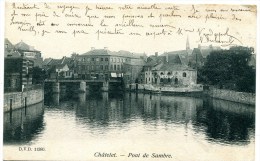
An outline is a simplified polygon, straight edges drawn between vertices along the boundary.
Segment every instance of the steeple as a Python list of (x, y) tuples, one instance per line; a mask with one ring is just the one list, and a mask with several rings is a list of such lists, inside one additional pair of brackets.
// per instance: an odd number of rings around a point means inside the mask
[(189, 37), (187, 35), (186, 46), (186, 50), (190, 50)]

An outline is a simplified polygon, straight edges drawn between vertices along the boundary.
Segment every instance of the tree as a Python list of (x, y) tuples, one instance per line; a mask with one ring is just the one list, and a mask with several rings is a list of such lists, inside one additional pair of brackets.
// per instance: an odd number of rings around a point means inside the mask
[(32, 83), (35, 84), (42, 84), (44, 80), (45, 78), (46, 80), (47, 76), (45, 70), (41, 68), (37, 67), (33, 67), (31, 71), (32, 75)]
[(249, 62), (251, 54), (250, 50), (221, 50), (219, 51), (214, 51), (210, 53), (204, 66), (198, 69), (198, 81), (201, 82), (219, 87), (220, 88), (224, 88), (229, 89), (246, 92), (255, 92), (255, 69), (248, 65), (248, 60)]

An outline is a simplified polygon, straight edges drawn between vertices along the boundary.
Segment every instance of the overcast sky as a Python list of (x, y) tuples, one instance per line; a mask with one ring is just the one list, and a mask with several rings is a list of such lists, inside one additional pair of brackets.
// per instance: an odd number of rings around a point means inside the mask
[[(204, 19), (208, 15), (213, 12), (206, 13), (205, 10), (208, 9), (217, 10), (221, 8), (226, 9), (234, 8), (235, 9), (248, 9), (248, 6), (239, 6), (209, 5), (211, 6), (196, 5), (196, 10), (198, 9), (203, 18), (199, 19), (190, 19), (186, 17), (193, 13), (191, 5), (178, 5), (178, 10), (175, 10), (174, 14), (183, 16), (181, 18), (175, 17), (159, 18), (160, 13), (167, 15), (171, 15), (171, 10), (164, 9), (159, 11), (149, 10), (133, 10), (129, 13), (118, 9), (119, 6), (123, 6), (123, 4), (110, 6), (118, 10), (105, 10), (98, 11), (94, 10), (97, 4), (74, 4), (79, 9), (75, 9), (71, 12), (67, 8), (63, 13), (61, 9), (57, 9), (59, 4), (62, 7), (63, 3), (49, 4), (50, 9), (43, 8), (44, 4), (36, 3), (39, 10), (35, 11), (31, 10), (15, 10), (16, 16), (13, 22), (22, 22), (31, 23), (39, 33), (35, 37), (33, 32), (23, 32), (18, 29), (20, 25), (11, 25), (12, 19), (11, 14), (15, 11), (11, 3), (7, 3), (5, 21), (5, 37), (9, 39), (13, 44), (19, 43), (21, 40), (41, 51), (44, 58), (52, 57), (55, 58), (60, 58), (63, 56), (69, 56), (74, 52), (82, 54), (88, 51), (93, 47), (97, 49), (101, 49), (105, 47), (112, 51), (125, 50), (132, 52), (143, 53), (150, 55), (156, 52), (160, 54), (167, 51), (184, 50), (186, 46), (187, 37), (189, 37), (189, 43), (191, 48), (195, 48), (200, 44), (204, 46), (212, 44), (216, 46), (221, 46), (221, 43), (214, 42), (214, 36), (210, 36), (207, 42), (207, 34), (222, 34), (228, 33), (220, 38), (226, 41), (232, 37), (233, 44), (254, 47), (256, 46), (256, 17), (255, 8), (251, 6), (251, 11), (244, 13), (240, 12), (228, 13), (217, 13), (213, 16), (229, 18), (225, 20)], [(143, 25), (144, 27), (135, 28), (127, 27), (123, 28), (124, 35), (99, 35), (96, 33), (99, 29), (102, 31), (114, 31), (115, 27), (99, 27), (101, 18), (96, 20), (92, 19), (92, 24), (98, 27), (83, 27), (73, 28), (79, 31), (89, 32), (86, 34), (81, 34), (73, 35), (73, 29), (67, 26), (68, 23), (89, 23), (88, 19), (84, 14), (87, 5), (92, 9), (87, 15), (95, 15), (102, 17), (105, 15), (116, 15), (116, 19), (105, 19), (105, 24), (114, 26), (115, 22), (121, 22), (122, 15), (132, 15), (137, 17), (134, 23)], [(169, 25), (163, 29), (172, 33), (170, 37), (166, 31), (166, 36), (145, 36), (146, 32), (152, 33), (155, 32), (160, 33), (163, 28), (152, 28), (147, 27), (150, 23), (154, 24)], [(81, 15), (82, 18), (52, 18), (54, 10), (61, 17), (65, 14)], [(57, 34), (50, 24), (54, 22), (60, 25), (55, 29), (62, 30), (66, 30), (68, 34)], [(129, 32), (133, 29), (133, 31), (142, 33), (142, 36), (129, 36)], [(145, 17), (151, 13), (159, 17), (152, 20)], [(51, 33), (47, 33), (43, 36), (40, 35), (42, 30), (51, 31)], [(35, 17), (36, 12), (39, 14), (47, 14), (48, 18), (41, 16)], [(172, 4), (157, 6), (163, 8), (175, 6)], [(194, 29), (194, 32), (183, 31), (186, 29)], [(30, 17), (21, 16), (21, 14), (31, 14)], [(145, 18), (139, 19), (137, 15), (144, 15)], [(36, 25), (44, 21), (44, 26), (38, 26)], [(200, 35), (197, 30), (205, 28)], [(125, 23), (129, 23), (130, 18), (125, 18)], [(23, 7), (23, 4), (16, 4), (16, 7)], [(178, 28), (182, 28), (182, 33), (178, 33)], [(231, 20), (235, 18), (241, 19), (241, 21), (237, 20)], [(200, 36), (203, 38), (203, 42), (200, 42)], [(23, 29), (29, 28), (24, 24)], [(224, 49), (230, 46), (223, 46)], [(33, 6), (32, 3), (27, 6)], [(151, 6), (151, 4), (144, 6)], [(73, 4), (67, 4), (69, 6)]]

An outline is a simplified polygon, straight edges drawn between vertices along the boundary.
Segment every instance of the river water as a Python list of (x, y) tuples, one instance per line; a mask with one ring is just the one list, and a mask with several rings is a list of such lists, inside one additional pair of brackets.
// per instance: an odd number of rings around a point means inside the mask
[[(4, 155), (5, 159), (27, 159), (44, 160), (48, 159), (55, 160), (163, 160), (160, 157), (156, 159), (157, 154), (168, 155), (164, 160), (188, 161), (192, 160), (205, 161), (249, 161), (254, 160), (255, 107), (251, 106), (217, 99), (154, 95), (129, 93), (82, 93), (80, 94), (73, 94), (69, 96), (56, 94), (45, 96), (45, 101), (35, 105), (4, 114)], [(19, 148), (29, 147), (33, 149), (41, 149), (38, 151), (26, 151)], [(110, 154), (115, 154), (116, 158), (108, 157), (102, 157), (103, 153)], [(147, 159), (142, 157), (145, 153), (149, 155)]]

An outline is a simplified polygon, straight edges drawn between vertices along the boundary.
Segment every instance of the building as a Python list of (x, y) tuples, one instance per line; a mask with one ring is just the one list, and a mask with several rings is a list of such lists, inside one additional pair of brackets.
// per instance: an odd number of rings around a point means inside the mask
[(218, 46), (214, 46), (210, 45), (208, 46), (204, 46), (198, 45), (198, 48), (194, 48), (191, 54), (190, 56), (189, 54), (189, 66), (193, 67), (194, 68), (200, 67), (204, 65), (207, 59), (207, 56), (213, 51), (217, 51), (222, 49)]
[(123, 64), (124, 66), (124, 80), (126, 84), (128, 84), (142, 82), (142, 80), (137, 79), (139, 78), (141, 73), (143, 69), (143, 67), (145, 64), (145, 60), (137, 58), (135, 59), (131, 59), (131, 61), (129, 62), (127, 62)]
[(62, 78), (77, 78), (77, 74), (75, 74), (75, 62), (73, 58), (70, 58), (65, 56), (61, 59), (56, 59), (48, 58), (43, 61), (43, 67), (47, 72), (49, 76), (49, 78), (53, 79)]
[(7, 57), (17, 57), (17, 58), (22, 56), (22, 54), (18, 51), (16, 50), (14, 45), (6, 38), (5, 37), (5, 42), (4, 55), (5, 59)]
[(197, 84), (197, 71), (187, 66), (177, 64), (173, 64), (166, 62), (162, 62), (158, 64), (157, 64), (152, 67), (148, 68), (148, 70), (144, 72), (145, 84), (151, 84), (157, 86), (164, 86), (166, 85), (178, 87), (185, 87)]
[(144, 59), (144, 55), (140, 54), (137, 54), (122, 50), (117, 52), (111, 51), (110, 52), (107, 48), (101, 49), (96, 49), (92, 48), (91, 50), (83, 54), (77, 56), (76, 61), (77, 59), (77, 69), (78, 77), (84, 79), (96, 79), (105, 80), (117, 78), (122, 78), (124, 75), (125, 69), (124, 71), (125, 65), (131, 66), (131, 64), (136, 64), (133, 62), (138, 62), (139, 60)]
[(147, 63), (144, 66), (142, 74), (140, 76), (141, 83), (145, 84), (149, 84), (155, 86), (164, 86), (185, 87), (189, 87), (197, 84), (197, 70), (193, 69), (194, 68), (189, 67), (189, 59), (192, 55), (192, 51), (189, 44), (189, 39), (187, 38), (186, 46), (186, 50), (181, 50), (168, 52), (164, 52), (163, 54), (158, 56), (158, 54), (156, 51), (155, 55), (151, 56), (147, 59)]
[(5, 48), (4, 57), (23, 58), (29, 59), (29, 60), (33, 61), (34, 66), (42, 67), (43, 61), (42, 57), (41, 56), (41, 52), (35, 49), (34, 48), (34, 47), (27, 44), (22, 41), (14, 45), (6, 38), (5, 39)]
[(37, 66), (41, 68), (42, 67), (43, 59), (41, 56), (41, 52), (35, 49), (34, 47), (27, 44), (22, 41), (20, 42), (15, 45), (14, 46), (15, 50), (16, 50), (20, 53), (22, 57), (32, 60), (34, 62), (34, 66)]
[(4, 66), (4, 92), (16, 92), (23, 91), (24, 88), (29, 88), (32, 84), (32, 76), (31, 72), (33, 67), (33, 61), (24, 58), (7, 57), (4, 61), (5, 65)]

